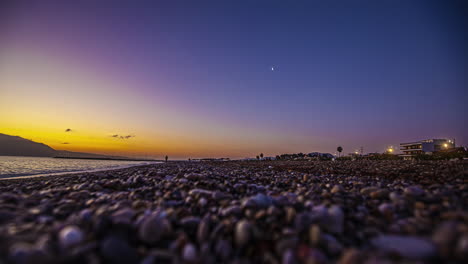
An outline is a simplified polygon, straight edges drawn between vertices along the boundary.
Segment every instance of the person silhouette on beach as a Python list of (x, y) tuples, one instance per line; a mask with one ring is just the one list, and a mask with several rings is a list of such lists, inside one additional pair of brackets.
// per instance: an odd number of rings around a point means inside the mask
[(168, 160), (168, 156), (166, 154), (165, 158), (165, 162), (169, 161)]

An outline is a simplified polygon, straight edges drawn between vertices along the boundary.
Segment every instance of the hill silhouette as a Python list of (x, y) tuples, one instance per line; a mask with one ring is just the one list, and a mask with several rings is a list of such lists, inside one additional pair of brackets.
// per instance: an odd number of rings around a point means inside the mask
[(56, 150), (42, 143), (35, 142), (18, 136), (12, 136), (0, 133), (0, 155), (15, 156), (24, 156), (47, 157), (52, 157), (58, 154)]
[(56, 150), (45, 144), (36, 142), (17, 136), (13, 136), (0, 133), (0, 156), (22, 156), (45, 157), (77, 158), (96, 159), (127, 159), (129, 158), (118, 156), (112, 156), (89, 153), (76, 152), (61, 150)]

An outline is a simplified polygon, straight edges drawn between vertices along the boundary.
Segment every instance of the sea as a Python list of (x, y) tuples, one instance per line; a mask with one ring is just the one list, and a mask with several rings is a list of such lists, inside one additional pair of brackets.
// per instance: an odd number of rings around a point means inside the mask
[(80, 172), (95, 171), (124, 168), (140, 165), (154, 164), (159, 162), (145, 161), (134, 161), (112, 160), (73, 159), (64, 159), (44, 157), (30, 157), (8, 156), (0, 156), (0, 179), (5, 178), (32, 176), (42, 176), (60, 174), (64, 174)]

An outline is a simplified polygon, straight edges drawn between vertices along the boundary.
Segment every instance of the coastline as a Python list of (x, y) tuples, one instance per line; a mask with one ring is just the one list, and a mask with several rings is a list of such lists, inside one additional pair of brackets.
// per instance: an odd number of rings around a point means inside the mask
[(468, 226), (465, 161), (428, 161), (423, 162), (389, 161), (342, 161), (338, 162), (266, 161), (188, 162), (183, 161), (138, 166), (95, 172), (74, 173), (67, 176), (55, 175), (0, 181), (0, 262), (17, 263), (88, 263), (92, 260), (107, 263), (221, 263), (241, 261), (245, 263), (386, 263), (395, 259), (408, 263), (457, 263), (464, 258)]
[(68, 176), (76, 174), (90, 173), (108, 171), (118, 170), (130, 168), (135, 167), (145, 166), (163, 163), (158, 161), (159, 162), (151, 162), (139, 164), (125, 165), (118, 166), (109, 168), (105, 168), (90, 170), (81, 170), (64, 172), (60, 172), (41, 174), (37, 174), (18, 176), (14, 176), (0, 177), (0, 181), (5, 180), (26, 179), (54, 176)]

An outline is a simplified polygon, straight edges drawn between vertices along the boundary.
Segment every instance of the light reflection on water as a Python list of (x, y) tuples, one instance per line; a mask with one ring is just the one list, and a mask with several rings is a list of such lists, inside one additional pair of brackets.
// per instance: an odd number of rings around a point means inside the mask
[(0, 178), (45, 174), (68, 172), (95, 170), (128, 167), (134, 165), (142, 165), (156, 162), (140, 161), (130, 161), (108, 160), (69, 159), (59, 159), (44, 157), (27, 157), (5, 156), (0, 156)]

